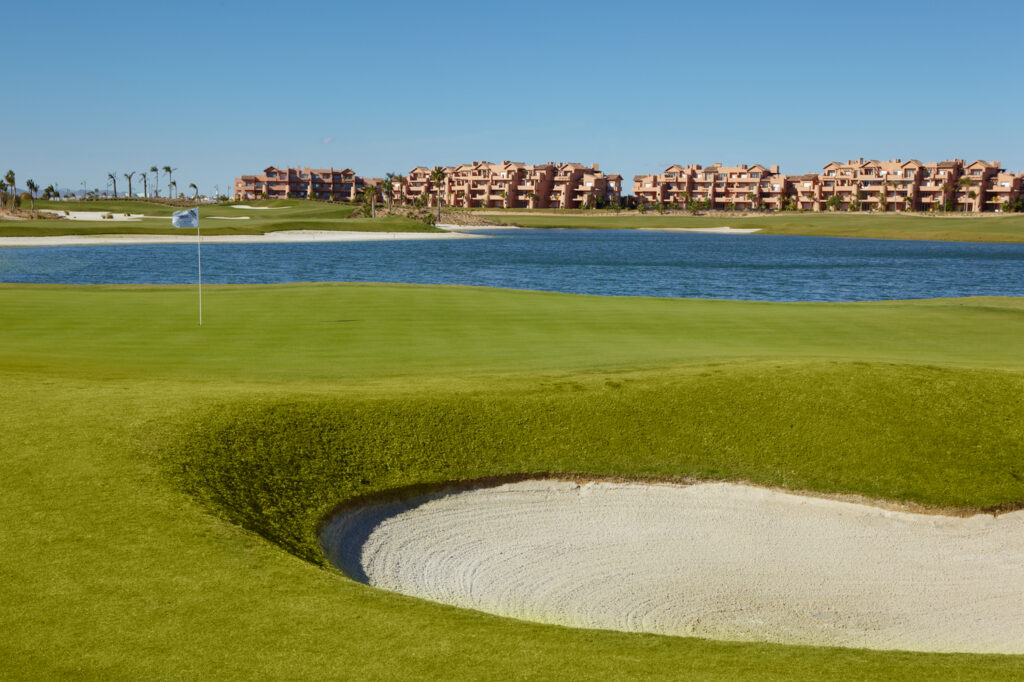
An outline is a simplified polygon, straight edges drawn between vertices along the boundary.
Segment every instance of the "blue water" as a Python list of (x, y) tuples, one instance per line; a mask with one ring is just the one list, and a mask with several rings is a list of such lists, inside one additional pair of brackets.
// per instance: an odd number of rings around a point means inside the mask
[[(202, 250), (205, 283), (266, 283), (308, 281), (357, 281), (462, 284), (594, 294), (790, 301), (847, 301), (995, 295), (1024, 296), (1024, 244), (997, 244), (877, 240), (755, 235), (746, 236), (616, 230), (480, 230), (493, 238), (471, 240), (205, 245)], [(121, 245), (0, 249), (0, 282), (84, 284), (165, 284), (197, 282), (195, 245)]]

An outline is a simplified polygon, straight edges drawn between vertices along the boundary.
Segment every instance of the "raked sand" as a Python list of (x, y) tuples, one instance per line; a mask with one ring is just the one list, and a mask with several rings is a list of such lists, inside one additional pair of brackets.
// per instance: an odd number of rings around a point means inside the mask
[(1024, 653), (1024, 512), (964, 517), (914, 513), (736, 484), (659, 485), (549, 481), (544, 480), (438, 493), (413, 499), (375, 504), (341, 513), (326, 526), (320, 539), (330, 560), (352, 578), (383, 589), (509, 617), (570, 626), (721, 639), (938, 652)]

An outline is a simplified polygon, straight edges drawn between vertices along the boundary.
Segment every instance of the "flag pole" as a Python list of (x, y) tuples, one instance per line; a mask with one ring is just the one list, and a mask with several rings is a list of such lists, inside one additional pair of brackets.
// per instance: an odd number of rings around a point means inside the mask
[(201, 242), (200, 229), (198, 217), (198, 206), (196, 209), (197, 245), (198, 280), (199, 315), (199, 326), (202, 326), (202, 280), (201, 257)]

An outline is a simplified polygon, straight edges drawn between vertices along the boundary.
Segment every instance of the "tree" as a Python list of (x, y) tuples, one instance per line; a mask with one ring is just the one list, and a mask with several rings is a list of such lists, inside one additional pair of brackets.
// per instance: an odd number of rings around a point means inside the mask
[(862, 206), (861, 202), (862, 198), (862, 194), (859, 186), (854, 189), (854, 191), (851, 196), (851, 199), (849, 203), (848, 210), (853, 211), (860, 211)]
[(446, 177), (444, 168), (436, 165), (431, 172), (430, 178), (436, 189), (437, 205), (437, 222), (440, 222), (441, 218), (441, 189)]
[(972, 206), (974, 205), (974, 201), (977, 197), (978, 196), (974, 189), (972, 189), (968, 191), (968, 195), (969, 199), (971, 199)]
[[(972, 184), (971, 177), (965, 176), (959, 179), (956, 183), (960, 186), (961, 190), (966, 190), (970, 188)], [(968, 207), (966, 200), (964, 203), (964, 212), (966, 212)]]
[(150, 169), (150, 173), (154, 173), (154, 197), (159, 197), (159, 168), (153, 165)]
[(172, 181), (169, 184), (169, 198), (173, 198), (177, 192), (177, 186), (176, 182)]
[(746, 199), (747, 199), (750, 205), (751, 210), (755, 208), (757, 197), (756, 193), (751, 192), (746, 195)]
[(826, 209), (830, 211), (835, 211), (840, 209), (842, 204), (842, 200), (841, 196), (837, 194), (833, 194), (826, 200), (825, 205)]
[(949, 188), (949, 183), (944, 182), (941, 187), (942, 191), (942, 195), (941, 206), (944, 212), (948, 210), (949, 206), (948, 196)]
[(177, 170), (176, 168), (172, 168), (169, 166), (165, 166), (161, 169), (168, 175), (169, 189), (169, 198), (173, 198), (173, 193), (171, 190), (171, 185), (174, 184), (172, 175), (173, 171)]
[(376, 186), (372, 185), (366, 185), (363, 190), (363, 198), (364, 204), (369, 206), (369, 214), (371, 218), (375, 218), (375, 201), (377, 190)]
[(43, 191), (43, 198), (48, 200), (55, 197), (59, 197), (59, 194), (52, 184), (46, 187)]
[(132, 193), (132, 185), (131, 187), (132, 178), (136, 172), (132, 172), (123, 174), (128, 183), (128, 198), (132, 198), (133, 194)]
[(26, 186), (30, 193), (31, 201), (31, 208), (34, 212), (34, 206), (35, 194), (39, 188), (33, 179), (26, 180)]
[(392, 192), (394, 185), (394, 179), (397, 175), (395, 173), (387, 172), (381, 185), (387, 204), (387, 208), (390, 213), (392, 206)]
[(0, 209), (3, 209), (3, 204), (7, 197), (7, 192), (8, 186), (5, 180), (0, 180)]
[(192, 199), (194, 200), (198, 198), (198, 189), (195, 183), (190, 183), (189, 185), (189, 189), (193, 190), (194, 193)]
[(10, 191), (11, 201), (11, 209), (15, 209), (14, 200), (16, 193), (16, 176), (14, 170), (8, 170), (4, 177)]
[(888, 206), (888, 192), (889, 182), (883, 182), (881, 190), (879, 194), (879, 208), (881, 212), (887, 212)]
[(399, 190), (400, 204), (405, 206), (407, 178), (403, 175), (398, 174), (394, 176), (393, 181), (398, 184)]
[(116, 172), (108, 172), (108, 178), (112, 181), (113, 185), (113, 194), (114, 198), (117, 198), (116, 177)]

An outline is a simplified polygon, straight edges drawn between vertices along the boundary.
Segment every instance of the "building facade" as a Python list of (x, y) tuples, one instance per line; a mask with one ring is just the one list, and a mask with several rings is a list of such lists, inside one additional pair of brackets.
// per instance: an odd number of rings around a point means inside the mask
[(781, 209), (790, 208), (811, 211), (831, 210), (893, 212), (931, 210), (962, 211), (1000, 211), (1020, 200), (1024, 189), (1024, 173), (1009, 174), (996, 162), (955, 160), (932, 163), (897, 159), (882, 161), (859, 159), (844, 162), (830, 162), (820, 173), (792, 176), (779, 173), (778, 166), (745, 165), (727, 167), (717, 163), (707, 167), (671, 165), (663, 173), (635, 176), (633, 191), (638, 201), (650, 204), (674, 205), (685, 208), (696, 202), (698, 207), (719, 210)]
[(379, 184), (379, 179), (368, 179), (358, 176), (352, 169), (317, 169), (301, 167), (291, 168), (280, 168), (271, 166), (264, 169), (262, 174), (244, 175), (235, 179), (233, 196), (235, 200), (276, 199), (295, 197), (342, 201), (355, 201), (361, 196), (367, 186)]
[[(440, 188), (440, 195), (445, 205), (468, 208), (580, 208), (612, 205), (621, 199), (622, 177), (616, 174), (604, 174), (596, 163), (589, 167), (575, 163), (550, 163), (531, 165), (506, 160), (499, 163), (480, 161), (443, 168), (444, 179)], [(395, 183), (392, 190), (394, 201), (402, 203), (413, 203), (419, 200), (431, 206), (436, 205), (438, 189), (433, 178), (433, 169), (421, 166), (410, 170), (404, 183)]]

